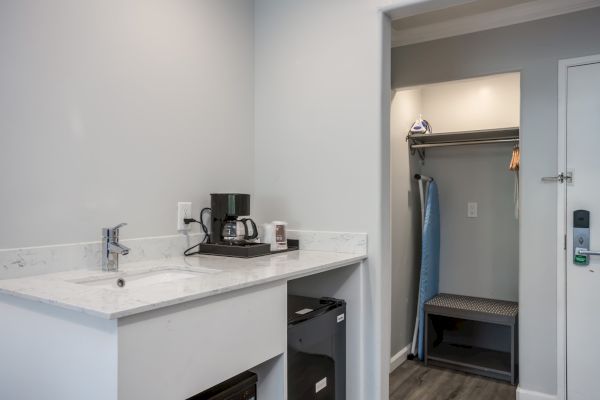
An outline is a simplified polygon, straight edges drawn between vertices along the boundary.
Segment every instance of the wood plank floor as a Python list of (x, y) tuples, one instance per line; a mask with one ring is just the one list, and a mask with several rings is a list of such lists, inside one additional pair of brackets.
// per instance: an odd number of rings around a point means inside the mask
[(390, 400), (512, 400), (516, 400), (516, 387), (506, 383), (473, 375), (466, 374), (456, 371), (432, 367), (425, 367), (422, 363), (414, 361), (406, 361), (390, 375)]

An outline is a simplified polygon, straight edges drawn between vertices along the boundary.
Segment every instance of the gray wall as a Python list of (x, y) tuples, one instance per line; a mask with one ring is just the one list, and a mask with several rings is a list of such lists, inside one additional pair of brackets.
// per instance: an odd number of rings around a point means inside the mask
[(176, 234), (176, 201), (192, 200), (196, 209), (208, 204), (210, 191), (251, 192), (253, 187), (253, 2), (245, 0), (171, 0), (94, 0), (90, 1), (58, 0), (50, 2), (26, 0), (0, 2), (0, 205), (0, 249), (99, 240), (100, 227), (125, 221), (131, 223), (122, 233), (125, 238)]
[(412, 340), (416, 309), (420, 262), (420, 247), (421, 225), (419, 189), (417, 183), (414, 179), (414, 174), (420, 172), (420, 161), (418, 157), (411, 156), (406, 139), (407, 129), (411, 124), (420, 111), (420, 90), (409, 90), (395, 93), (392, 99), (392, 108), (390, 126), (391, 187), (392, 253), (392, 276), (391, 345), (391, 357), (403, 350)]
[(600, 8), (518, 25), (392, 49), (392, 81), (395, 88), (434, 82), (440, 82), (508, 71), (521, 70), (521, 148), (522, 152), (521, 191), (520, 248), (528, 251), (521, 251), (519, 256), (520, 344), (520, 383), (523, 388), (552, 394), (556, 392), (556, 189), (554, 184), (541, 184), (540, 177), (554, 174), (557, 169), (557, 98), (558, 60), (600, 53)]
[[(512, 152), (512, 144), (503, 144), (491, 146), (461, 147), (428, 149), (425, 164), (422, 168), (422, 174), (434, 177), (438, 185), (440, 205), (441, 227), (440, 292), (516, 301), (518, 297), (518, 221), (515, 217), (514, 208), (514, 172), (507, 170)], [(478, 202), (478, 218), (467, 218), (467, 202)]]

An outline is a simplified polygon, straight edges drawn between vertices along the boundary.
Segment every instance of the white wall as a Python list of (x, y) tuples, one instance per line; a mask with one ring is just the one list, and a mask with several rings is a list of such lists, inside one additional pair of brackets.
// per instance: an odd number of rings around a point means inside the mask
[(384, 33), (383, 17), (377, 9), (383, 3), (364, 0), (336, 1), (256, 0), (256, 33), (255, 194), (255, 215), (260, 220), (283, 219), (288, 221), (292, 228), (367, 232), (369, 236), (369, 259), (365, 279), (365, 342), (366, 366), (362, 399), (388, 399), (390, 288), (389, 203), (389, 143), (383, 136), (389, 134), (389, 71), (385, 72), (383, 60), (389, 58), (390, 32)]
[(0, 248), (7, 248), (100, 240), (100, 228), (127, 220), (130, 225), (121, 232), (124, 238), (176, 234), (176, 201), (193, 200), (196, 210), (209, 202), (209, 192), (226, 191), (252, 192), (253, 186), (253, 2), (244, 0), (163, 1), (157, 0), (96, 0), (90, 1), (60, 0), (49, 2), (26, 0), (0, 2), (0, 178), (3, 187), (0, 193)]
[(556, 391), (556, 348), (556, 185), (542, 183), (539, 178), (557, 173), (557, 102), (558, 60), (600, 53), (600, 43), (597, 39), (600, 35), (600, 7), (582, 12), (496, 29), (392, 49), (393, 87), (397, 88), (511, 71), (521, 71), (521, 198), (519, 274), (519, 293), (520, 386), (525, 390), (553, 395)]
[(520, 123), (520, 73), (509, 73), (421, 86), (421, 111), (423, 115), (432, 125), (435, 133), (514, 127), (518, 127)]

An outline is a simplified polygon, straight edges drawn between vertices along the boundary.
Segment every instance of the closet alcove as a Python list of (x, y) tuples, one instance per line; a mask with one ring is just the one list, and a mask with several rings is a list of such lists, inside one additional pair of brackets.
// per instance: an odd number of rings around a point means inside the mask
[[(470, 296), (518, 303), (519, 245), (518, 170), (515, 166), (520, 136), (520, 73), (514, 72), (448, 82), (430, 83), (395, 90), (393, 94), (391, 116), (392, 241), (393, 245), (392, 321), (393, 331), (401, 333), (391, 341), (411, 342), (416, 315), (421, 261), (421, 202), (418, 184), (414, 178), (415, 174), (434, 178), (439, 194), (440, 234), (439, 292), (463, 296)], [(489, 350), (492, 358), (505, 357), (515, 351), (507, 328), (483, 323), (475, 323), (464, 320), (447, 320), (443, 329), (442, 340), (458, 348), (479, 348)], [(433, 133), (409, 133), (411, 126), (419, 116), (428, 121)]]

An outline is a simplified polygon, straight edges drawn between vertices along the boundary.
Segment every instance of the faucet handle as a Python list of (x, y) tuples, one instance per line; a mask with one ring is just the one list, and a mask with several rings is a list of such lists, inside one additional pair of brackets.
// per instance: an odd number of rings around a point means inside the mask
[(125, 223), (121, 223), (110, 229), (113, 231), (118, 231), (120, 228), (125, 226), (129, 224)]
[(103, 235), (103, 237), (110, 237), (117, 236), (120, 228), (127, 225), (127, 223), (122, 223), (110, 228), (104, 228), (102, 229)]

